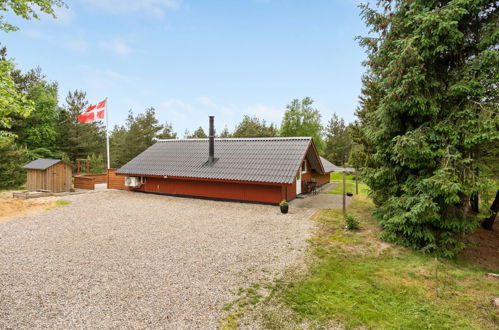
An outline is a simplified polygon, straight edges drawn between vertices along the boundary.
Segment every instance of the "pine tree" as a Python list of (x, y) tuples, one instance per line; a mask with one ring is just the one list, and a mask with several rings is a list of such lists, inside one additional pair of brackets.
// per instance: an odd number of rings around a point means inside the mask
[[(188, 139), (197, 138), (206, 138), (208, 137), (206, 133), (204, 131), (202, 127), (201, 126), (191, 134), (187, 136)], [(186, 129), (186, 133), (188, 134), (188, 132)]]
[(125, 125), (115, 127), (111, 133), (110, 138), (111, 159), (112, 167), (121, 167), (129, 161), (154, 144), (161, 135), (159, 132), (164, 129), (163, 125), (159, 125), (159, 122), (155, 116), (155, 112), (154, 108), (147, 108), (144, 113), (134, 116), (130, 109)]
[(228, 138), (232, 137), (228, 129), (227, 125), (225, 125), (224, 129), (222, 131), (219, 136), (219, 138)]
[(57, 144), (62, 151), (67, 154), (70, 160), (74, 162), (78, 159), (85, 159), (92, 154), (104, 154), (106, 148), (105, 133), (105, 129), (102, 123), (98, 122), (78, 122), (78, 116), (88, 107), (88, 103), (86, 99), (86, 93), (83, 91), (76, 90), (69, 92), (66, 98), (66, 106), (60, 110), (57, 129), (59, 137)]
[(371, 9), (367, 4), (363, 6), (363, 17), (374, 35), (359, 39), (368, 51), (361, 109), (357, 112), (361, 123), (361, 140), (370, 158), (364, 176), (370, 188), (385, 239), (427, 251), (431, 251), (448, 256), (454, 255), (463, 245), (461, 239), (462, 235), (475, 229), (478, 223), (472, 201), (490, 185), (490, 181), (482, 174), (488, 172), (485, 158), (498, 151), (498, 94), (497, 89), (499, 58), (497, 24), (499, 20), (497, 1), (471, 0), (437, 1), (408, 0), (393, 1), (381, 0), (381, 12)]
[(266, 120), (261, 120), (255, 116), (251, 117), (247, 115), (245, 115), (240, 123), (236, 127), (231, 137), (238, 138), (263, 137), (273, 137), (278, 135), (278, 131), (273, 124), (267, 125)]
[(166, 122), (163, 126), (163, 128), (161, 132), (157, 137), (159, 139), (177, 139), (177, 134), (178, 133), (174, 132), (173, 127), (171, 123)]

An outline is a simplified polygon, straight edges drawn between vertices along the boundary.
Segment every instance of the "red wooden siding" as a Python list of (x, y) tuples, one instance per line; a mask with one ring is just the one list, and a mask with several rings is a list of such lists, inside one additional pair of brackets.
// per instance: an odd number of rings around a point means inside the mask
[(148, 192), (170, 194), (193, 196), (222, 199), (249, 201), (278, 204), (283, 198), (281, 185), (250, 184), (246, 183), (238, 183), (215, 181), (209, 181), (181, 179), (146, 177), (144, 186), (136, 190)]
[[(307, 169), (306, 173), (302, 173), (302, 177), (301, 181), (302, 185), (302, 192), (306, 192), (306, 181), (309, 181), (314, 180), (320, 184), (322, 185), (328, 183), (330, 180), (330, 175), (329, 173), (323, 174), (317, 173), (315, 170), (311, 169), (310, 163), (306, 159), (307, 165)], [(299, 170), (300, 172), (301, 170), (301, 166)]]

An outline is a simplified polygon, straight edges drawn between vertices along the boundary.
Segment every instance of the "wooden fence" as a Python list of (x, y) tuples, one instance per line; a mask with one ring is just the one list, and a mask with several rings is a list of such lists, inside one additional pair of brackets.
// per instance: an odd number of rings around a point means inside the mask
[(83, 175), (83, 177), (92, 178), (95, 180), (95, 184), (100, 184), (107, 183), (107, 177), (108, 177), (106, 173), (102, 173), (104, 174), (93, 174)]
[(74, 188), (79, 189), (85, 189), (94, 190), (95, 188), (95, 178), (83, 176), (77, 176), (75, 177), (74, 178)]
[(108, 189), (114, 189), (125, 190), (126, 188), (124, 183), (125, 177), (123, 176), (117, 176), (116, 173), (116, 169), (108, 169), (107, 174), (107, 185)]
[(112, 189), (127, 190), (124, 183), (125, 177), (116, 175), (116, 169), (108, 169), (106, 174), (95, 174), (78, 176), (74, 177), (74, 188), (80, 189), (84, 189), (95, 190), (95, 184), (107, 183), (107, 188)]

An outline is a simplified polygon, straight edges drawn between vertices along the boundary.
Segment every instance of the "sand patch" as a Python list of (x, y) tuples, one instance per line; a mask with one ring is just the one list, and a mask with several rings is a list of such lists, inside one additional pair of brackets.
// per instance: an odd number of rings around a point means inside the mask
[(30, 214), (40, 212), (46, 210), (46, 209), (55, 205), (55, 201), (43, 201), (25, 200), (14, 198), (0, 198), (0, 222), (9, 220)]

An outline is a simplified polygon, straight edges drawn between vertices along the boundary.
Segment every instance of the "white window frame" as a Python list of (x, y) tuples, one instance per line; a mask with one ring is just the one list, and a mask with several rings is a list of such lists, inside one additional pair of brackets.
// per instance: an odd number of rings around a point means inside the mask
[(302, 174), (305, 173), (307, 173), (307, 164), (306, 160), (304, 160), (301, 165), (300, 170)]

